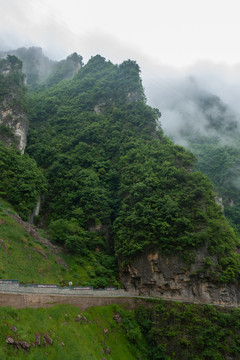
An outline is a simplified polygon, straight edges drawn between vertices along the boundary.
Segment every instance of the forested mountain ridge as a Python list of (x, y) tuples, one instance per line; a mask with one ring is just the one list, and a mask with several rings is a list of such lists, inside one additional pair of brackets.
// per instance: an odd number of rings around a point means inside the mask
[(114, 65), (100, 56), (94, 56), (73, 78), (33, 94), (30, 99), (31, 125), (27, 151), (45, 171), (49, 186), (49, 190), (45, 205), (45, 219), (54, 240), (65, 245), (71, 251), (87, 252), (99, 247), (103, 252), (105, 245), (111, 253), (115, 253), (122, 264), (126, 264), (139, 254), (151, 250), (169, 254), (178, 252), (185, 255), (185, 261), (194, 261), (193, 251), (206, 245), (209, 251), (202, 260), (203, 265), (208, 257), (213, 257), (205, 272), (216, 281), (225, 282), (238, 277), (239, 268), (238, 257), (234, 249), (238, 244), (237, 237), (228, 225), (215, 201), (211, 184), (202, 174), (193, 170), (195, 159), (193, 155), (180, 146), (176, 146), (164, 136), (158, 125), (159, 111), (146, 105), (144, 93), (139, 75), (140, 69), (134, 61), (126, 61), (120, 65)]
[[(196, 159), (192, 153), (175, 144), (165, 136), (159, 124), (160, 112), (147, 105), (140, 77), (140, 70), (136, 62), (128, 60), (117, 66), (99, 56), (93, 57), (83, 66), (81, 56), (73, 54), (68, 61), (55, 64), (55, 70), (40, 83), (30, 84), (30, 92), (26, 92), (20, 61), (13, 57), (1, 63), (5, 72), (6, 61), (13, 61), (18, 68), (16, 77), (13, 71), (0, 77), (1, 107), (14, 89), (20, 90), (12, 105), (27, 114), (29, 129), (26, 151), (22, 155), (15, 142), (10, 142), (12, 131), (7, 125), (0, 127), (1, 142), (0, 149), (0, 278), (18, 277), (21, 283), (31, 282), (67, 284), (70, 280), (75, 285), (93, 285), (96, 289), (107, 285), (123, 287), (137, 295), (141, 294), (174, 299), (197, 300), (225, 304), (239, 304), (240, 295), (239, 288), (239, 239), (224, 217), (221, 207), (217, 206), (211, 182), (200, 172), (195, 170)], [(163, 360), (178, 359), (239, 359), (240, 347), (239, 336), (240, 330), (238, 309), (228, 311), (207, 306), (166, 302), (148, 299), (148, 304), (129, 312), (116, 305), (91, 309), (84, 313), (77, 308), (63, 305), (46, 309), (1, 309), (2, 320), (0, 342), (0, 354), (6, 359), (17, 358), (21, 359), (47, 357), (66, 359), (92, 358), (127, 359)], [(40, 197), (42, 201), (41, 213), (33, 219), (43, 235), (46, 231), (59, 251), (55, 252), (40, 235), (33, 237), (22, 226), (15, 209), (24, 220), (28, 220)], [(24, 351), (21, 344), (29, 349)], [(32, 229), (26, 222), (25, 227)]]
[[(192, 291), (193, 284), (203, 277), (209, 283), (219, 284), (238, 281), (240, 268), (238, 251), (239, 241), (236, 235), (225, 219), (220, 208), (215, 201), (212, 185), (206, 177), (194, 169), (195, 157), (182, 147), (174, 144), (164, 135), (159, 125), (160, 111), (147, 105), (141, 81), (139, 66), (133, 61), (128, 60), (119, 65), (115, 65), (98, 55), (89, 60), (72, 78), (61, 81), (66, 68), (61, 66), (54, 81), (47, 82), (29, 93), (25, 103), (30, 123), (26, 157), (37, 162), (38, 168), (32, 168), (31, 185), (26, 178), (23, 182), (24, 191), (16, 195), (11, 191), (1, 193), (26, 218), (33, 209), (34, 199), (27, 204), (26, 190), (36, 201), (40, 194), (45, 196), (40, 215), (34, 221), (46, 228), (52, 240), (62, 246), (80, 259), (90, 259), (93, 254), (101, 266), (92, 276), (92, 283), (104, 286), (112, 281), (111, 274), (115, 271), (117, 260), (124, 286), (138, 290), (138, 285), (144, 291), (162, 294), (170, 279), (176, 280), (181, 272), (187, 276), (188, 289), (171, 290), (170, 295)], [(167, 261), (171, 264), (171, 257), (180, 261), (176, 277), (172, 271), (167, 277), (161, 264)], [(154, 270), (141, 275), (139, 262)], [(4, 179), (8, 177), (9, 164), (3, 161)], [(200, 297), (202, 289), (193, 291), (191, 296)], [(157, 272), (164, 277), (164, 287), (160, 282)], [(10, 183), (19, 182), (16, 174)], [(77, 62), (82, 61), (80, 56), (73, 55)], [(14, 150), (3, 148), (7, 153)], [(235, 294), (230, 301), (235, 301)], [(33, 188), (37, 182), (38, 188)], [(17, 192), (19, 187), (14, 185)], [(144, 289), (143, 282), (147, 284)]]

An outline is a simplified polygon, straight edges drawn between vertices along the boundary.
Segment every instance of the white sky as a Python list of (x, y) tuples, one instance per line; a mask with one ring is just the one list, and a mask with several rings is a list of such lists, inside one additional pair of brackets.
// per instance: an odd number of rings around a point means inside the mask
[(0, 47), (6, 49), (10, 47), (14, 48), (24, 46), (40, 46), (51, 58), (60, 59), (75, 51), (81, 54), (85, 61), (92, 55), (98, 53), (114, 62), (119, 62), (130, 57), (140, 63), (147, 61), (179, 67), (188, 66), (201, 60), (205, 60), (232, 65), (240, 62), (240, 48), (239, 44), (240, 24), (239, 16), (240, 12), (240, 0), (120, 0), (0, 0)]

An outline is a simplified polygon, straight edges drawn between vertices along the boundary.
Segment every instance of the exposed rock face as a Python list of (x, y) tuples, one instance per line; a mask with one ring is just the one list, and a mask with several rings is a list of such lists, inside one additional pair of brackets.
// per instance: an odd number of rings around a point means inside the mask
[(3, 90), (3, 94), (0, 98), (0, 141), (1, 141), (8, 146), (14, 145), (19, 149), (23, 154), (26, 146), (28, 127), (28, 120), (26, 115), (23, 110), (21, 103), (21, 94), (24, 84), (24, 76), (21, 71), (23, 63), (14, 56), (10, 56), (6, 59), (2, 59), (0, 62), (0, 83)]
[[(177, 255), (164, 256), (158, 251), (143, 253), (135, 257), (131, 265), (126, 266), (121, 272), (121, 280), (127, 291), (136, 291), (137, 295), (157, 296), (170, 299), (176, 299), (190, 301), (199, 301), (211, 303), (231, 305), (236, 304), (240, 304), (240, 288), (234, 284), (217, 284), (210, 280), (204, 267), (206, 268), (206, 261), (204, 261), (208, 255), (206, 247), (197, 252), (194, 264), (188, 265)], [(216, 263), (217, 259), (213, 257), (209, 260)]]
[(22, 154), (23, 154), (26, 146), (28, 129), (28, 121), (27, 116), (23, 113), (17, 112), (7, 106), (2, 105), (0, 109), (0, 125), (4, 125), (12, 130), (12, 135), (11, 133), (7, 135), (6, 132), (0, 132), (0, 141), (3, 141), (7, 146), (11, 146), (14, 142)]

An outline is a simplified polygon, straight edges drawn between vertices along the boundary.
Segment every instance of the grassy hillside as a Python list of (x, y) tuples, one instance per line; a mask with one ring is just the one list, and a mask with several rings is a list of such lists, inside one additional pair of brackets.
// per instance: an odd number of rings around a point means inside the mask
[[(44, 242), (30, 235), (11, 215), (16, 214), (12, 207), (0, 198), (0, 255), (1, 259), (0, 266), (0, 278), (5, 279), (18, 279), (22, 282), (27, 283), (44, 283), (67, 284), (70, 280), (75, 285), (81, 284), (83, 285), (87, 284), (107, 286), (109, 284), (116, 284), (115, 275), (111, 270), (107, 270), (101, 263), (103, 260), (100, 253), (95, 254), (91, 254), (83, 259), (79, 259), (76, 255), (70, 254), (59, 248), (55, 248), (50, 246)], [(98, 272), (99, 277), (96, 281), (96, 272)]]
[[(127, 335), (125, 330), (113, 319), (113, 315), (119, 308), (115, 306), (101, 307), (89, 309), (84, 313), (75, 307), (64, 305), (59, 306), (55, 306), (49, 309), (25, 309), (21, 310), (5, 309), (0, 309), (0, 313), (2, 318), (0, 325), (0, 359), (11, 359), (37, 359), (80, 360), (94, 360), (106, 358), (116, 360), (135, 360), (141, 357), (145, 353), (146, 344), (143, 335), (139, 334), (139, 342), (134, 344)], [(13, 345), (6, 344), (6, 339), (9, 335), (15, 339), (25, 340), (28, 344), (35, 343), (37, 333), (41, 335), (41, 341), (40, 346), (36, 345), (31, 347), (27, 353), (22, 349), (18, 349)], [(48, 334), (53, 341), (53, 345), (44, 345), (44, 334)], [(11, 331), (11, 326), (17, 327), (17, 332)]]
[[(211, 360), (240, 359), (240, 311), (217, 309), (211, 306), (187, 305), (160, 301), (150, 304), (150, 308), (139, 307), (132, 311), (128, 311), (116, 305), (91, 308), (84, 312), (75, 307), (64, 305), (60, 305), (47, 309), (28, 309), (14, 310), (10, 308), (0, 308), (0, 358), (6, 360), (15, 358), (20, 359), (27, 359), (90, 360), (101, 360), (105, 359), (122, 360)], [(22, 340), (31, 346), (24, 351), (20, 345), (18, 350), (16, 342)], [(15, 341), (15, 345), (6, 343), (6, 339), (9, 343)]]

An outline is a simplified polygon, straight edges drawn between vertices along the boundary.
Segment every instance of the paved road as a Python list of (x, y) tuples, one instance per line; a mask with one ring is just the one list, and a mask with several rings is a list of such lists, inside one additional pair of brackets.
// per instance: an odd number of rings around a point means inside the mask
[[(18, 298), (22, 297), (26, 302), (25, 307), (32, 304), (38, 304), (44, 306), (50, 302), (52, 304), (63, 303), (80, 304), (89, 303), (89, 302), (97, 305), (99, 300), (104, 298), (106, 303), (122, 303), (129, 300), (141, 300), (145, 301), (152, 300), (158, 300), (179, 302), (189, 304), (191, 303), (201, 305), (209, 305), (226, 308), (240, 308), (240, 304), (225, 304), (208, 302), (203, 300), (191, 300), (180, 298), (168, 298), (161, 296), (143, 296), (121, 290), (87, 290), (78, 290), (74, 291), (69, 288), (62, 289), (56, 288), (46, 288), (24, 287), (17, 285), (13, 290), (13, 286), (5, 287), (3, 290), (0, 283), (0, 299), (5, 296), (6, 301), (0, 302), (0, 306), (7, 306), (10, 300), (9, 306), (13, 306), (11, 299), (12, 294), (15, 306)], [(100, 301), (101, 305), (104, 301)], [(107, 298), (110, 301), (106, 301)]]

